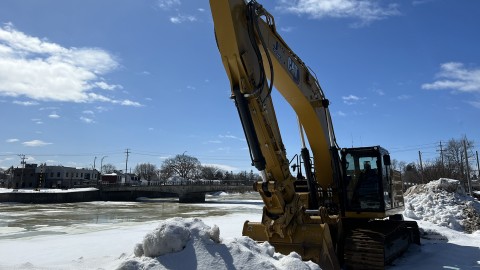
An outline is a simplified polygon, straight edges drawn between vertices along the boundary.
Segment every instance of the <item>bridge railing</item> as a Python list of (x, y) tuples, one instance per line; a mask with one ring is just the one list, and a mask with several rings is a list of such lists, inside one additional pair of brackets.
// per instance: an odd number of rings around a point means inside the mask
[(116, 186), (184, 186), (188, 185), (195, 186), (252, 186), (254, 181), (247, 181), (241, 180), (243, 181), (233, 180), (186, 180), (182, 181), (151, 181), (146, 183), (144, 182), (119, 183), (101, 182), (98, 184), (101, 186), (107, 186), (111, 187)]

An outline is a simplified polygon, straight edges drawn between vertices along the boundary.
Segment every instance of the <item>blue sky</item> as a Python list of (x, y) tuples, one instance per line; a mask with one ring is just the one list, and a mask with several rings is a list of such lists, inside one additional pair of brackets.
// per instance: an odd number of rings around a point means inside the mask
[[(0, 5), (0, 167), (19, 166), (19, 154), (26, 154), (27, 162), (80, 167), (99, 167), (100, 162), (113, 164), (119, 169), (125, 168), (126, 148), (130, 151), (128, 167), (133, 169), (137, 163), (149, 162), (160, 166), (165, 158), (184, 153), (198, 158), (202, 164), (212, 164), (228, 170), (251, 170), (250, 160), (235, 106), (230, 99), (229, 83), (220, 60), (213, 33), (213, 26), (208, 1), (167, 0), (105, 1), (3, 0)], [(393, 158), (409, 162), (416, 162), (421, 150), (425, 161), (438, 155), (438, 142), (465, 135), (478, 144), (480, 140), (479, 118), (480, 112), (480, 1), (428, 0), (357, 0), (275, 0), (259, 2), (274, 16), (279, 32), (289, 45), (316, 74), (329, 100), (338, 142), (341, 147), (381, 145), (389, 149)], [(278, 94), (273, 94), (287, 154), (291, 157), (299, 151), (300, 143), (294, 113)]]

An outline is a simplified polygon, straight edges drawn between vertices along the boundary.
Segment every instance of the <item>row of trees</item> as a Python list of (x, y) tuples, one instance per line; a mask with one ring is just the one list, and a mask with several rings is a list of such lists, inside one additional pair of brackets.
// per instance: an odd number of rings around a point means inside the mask
[(405, 182), (417, 184), (418, 183), (424, 183), (441, 178), (448, 178), (462, 180), (467, 185), (467, 178), (474, 179), (478, 179), (478, 162), (476, 154), (474, 150), (474, 141), (463, 139), (450, 139), (445, 146), (445, 148), (441, 148), (437, 157), (433, 159), (415, 163), (408, 163), (401, 161), (393, 161), (393, 165), (397, 170), (401, 171)]
[[(154, 181), (159, 180), (164, 181), (173, 176), (178, 176), (187, 179), (197, 179), (220, 180), (254, 181), (258, 180), (259, 176), (251, 170), (250, 172), (244, 171), (236, 173), (230, 172), (211, 165), (202, 165), (198, 159), (192, 156), (182, 154), (171, 158), (165, 159), (160, 168), (153, 164), (149, 163), (143, 163), (136, 165), (134, 172), (137, 176), (148, 181)], [(118, 172), (115, 166), (111, 164), (106, 164), (102, 166), (102, 171), (106, 173), (113, 173)]]

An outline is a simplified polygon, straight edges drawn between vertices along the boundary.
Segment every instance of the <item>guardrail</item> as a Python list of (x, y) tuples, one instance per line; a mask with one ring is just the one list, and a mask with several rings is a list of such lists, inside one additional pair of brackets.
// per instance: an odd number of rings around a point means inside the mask
[(99, 186), (107, 186), (111, 187), (116, 186), (138, 186), (142, 187), (151, 186), (205, 186), (252, 186), (254, 182), (252, 181), (229, 181), (207, 180), (202, 181), (188, 180), (179, 182), (170, 182), (152, 181), (148, 183), (115, 183), (103, 182), (99, 183)]

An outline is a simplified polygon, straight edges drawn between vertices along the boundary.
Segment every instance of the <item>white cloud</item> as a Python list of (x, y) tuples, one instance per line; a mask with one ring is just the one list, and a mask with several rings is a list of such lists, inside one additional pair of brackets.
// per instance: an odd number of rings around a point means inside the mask
[(210, 166), (218, 168), (225, 171), (235, 171), (240, 170), (236, 167), (234, 167), (229, 165), (219, 164), (211, 163), (207, 163), (205, 164), (201, 164), (205, 166)]
[(102, 81), (98, 82), (95, 82), (94, 85), (104, 90), (113, 90), (118, 89), (116, 88), (122, 89), (123, 87), (119, 85), (110, 85)]
[[(15, 104), (25, 106), (34, 106), (39, 105), (39, 103), (34, 101), (19, 101), (15, 100), (14, 102), (13, 100), (13, 104)], [(0, 92), (1, 94), (1, 89)]]
[(480, 109), (480, 101), (469, 101), (468, 103), (473, 106), (473, 107), (478, 108)]
[[(120, 85), (108, 84), (101, 76), (116, 69), (119, 65), (115, 57), (104, 50), (97, 48), (66, 48), (47, 40), (27, 35), (17, 30), (9, 23), (0, 28), (0, 96), (25, 97), (35, 100), (26, 102), (14, 101), (15, 104), (28, 106), (39, 104), (35, 101), (74, 102), (78, 103), (91, 102), (107, 102), (119, 104), (125, 103), (124, 101), (106, 97), (95, 92), (101, 90), (114, 90), (123, 87)], [(131, 105), (138, 106), (135, 102), (127, 102)]]
[(279, 10), (283, 10), (300, 15), (307, 15), (313, 18), (318, 19), (326, 18), (330, 17), (335, 18), (352, 18), (360, 21), (357, 23), (353, 26), (359, 26), (366, 25), (372, 22), (401, 14), (400, 13), (396, 4), (392, 4), (382, 7), (381, 1), (373, 0), (292, 0), (280, 0)]
[(31, 121), (36, 122), (40, 122), (41, 120), (42, 119), (34, 118), (32, 119), (31, 120)]
[(7, 139), (6, 142), (9, 143), (14, 143), (19, 141), (19, 139), (13, 138), (11, 139)]
[(85, 110), (82, 112), (83, 114), (94, 115), (94, 112), (90, 110)]
[(170, 21), (175, 24), (178, 24), (186, 22), (192, 22), (197, 21), (197, 18), (195, 16), (189, 15), (180, 15), (179, 13), (179, 15), (172, 17), (170, 17)]
[(337, 114), (339, 116), (344, 117), (348, 115), (342, 111), (338, 111)]
[(161, 9), (168, 10), (177, 7), (181, 5), (181, 1), (179, 0), (158, 0), (158, 5)]
[(412, 0), (412, 5), (415, 6), (424, 4), (435, 1), (433, 0), (414, 0), (413, 2)]
[(30, 147), (40, 147), (52, 144), (53, 143), (49, 143), (39, 140), (31, 140), (33, 141), (28, 141), (21, 143), (24, 145)]
[(233, 139), (236, 140), (245, 141), (245, 139), (243, 138), (238, 137), (234, 135), (228, 134), (226, 135), (218, 135), (219, 138)]
[(342, 99), (345, 104), (350, 105), (356, 104), (358, 102), (367, 98), (362, 98), (354, 95), (350, 95), (348, 96), (342, 96)]
[(289, 26), (287, 27), (280, 27), (280, 31), (285, 32), (291, 32), (295, 29), (293, 27)]
[(116, 101), (113, 103), (118, 103), (124, 106), (125, 106), (142, 107), (143, 105), (137, 102), (136, 102), (129, 100), (125, 100), (121, 101)]
[(84, 123), (91, 124), (95, 123), (95, 121), (93, 119), (82, 116), (81, 115), (80, 120), (84, 122)]
[(469, 69), (464, 66), (464, 64), (456, 62), (449, 62), (441, 65), (440, 68), (440, 72), (436, 74), (437, 80), (432, 83), (426, 83), (421, 86), (423, 89), (432, 90), (439, 90), (448, 89), (460, 92), (466, 92), (473, 93), (475, 92), (480, 93), (480, 68), (473, 68)]
[(55, 112), (54, 112), (52, 113), (47, 117), (54, 119), (57, 119), (61, 117)]
[(397, 95), (397, 99), (400, 100), (407, 100), (412, 98), (412, 96), (408, 95), (404, 95), (406, 94), (398, 96)]

